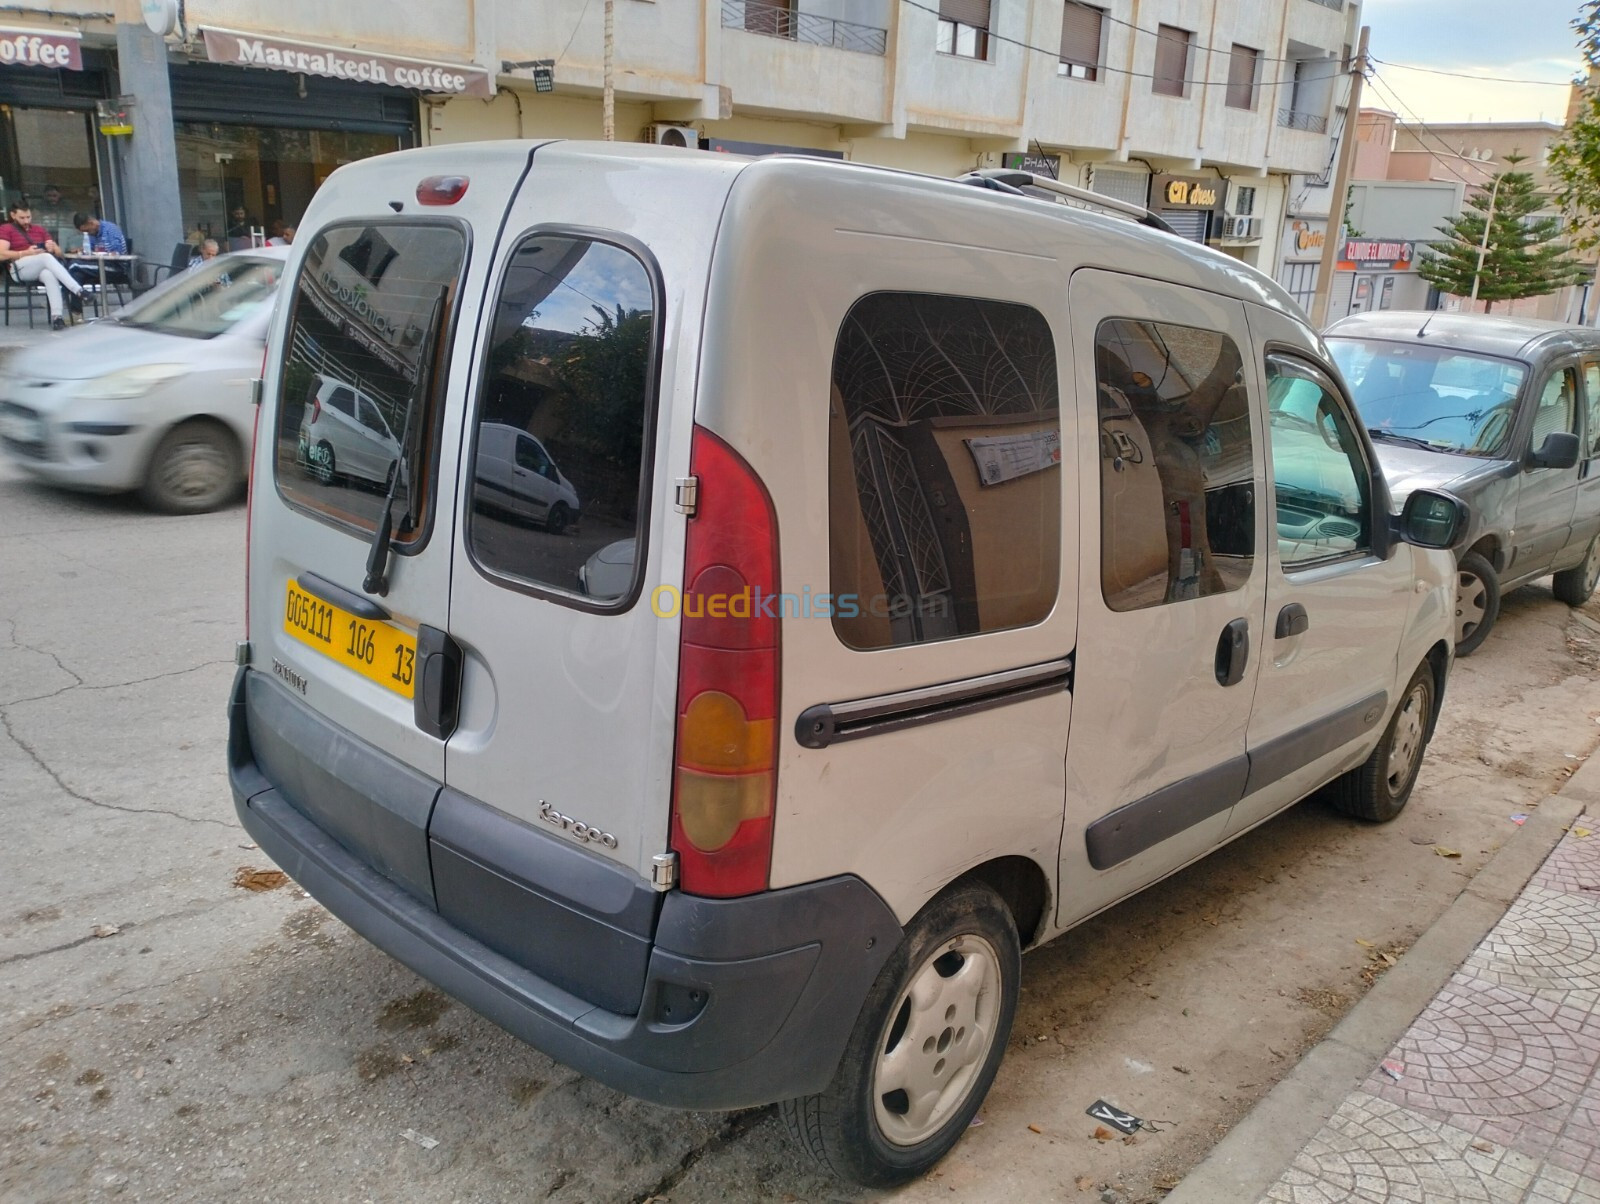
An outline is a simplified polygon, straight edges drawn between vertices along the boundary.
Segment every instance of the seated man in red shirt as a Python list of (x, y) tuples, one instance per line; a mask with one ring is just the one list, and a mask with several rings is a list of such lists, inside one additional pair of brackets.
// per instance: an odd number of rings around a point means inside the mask
[(32, 215), (28, 204), (17, 202), (8, 207), (8, 221), (0, 226), (0, 263), (7, 265), (13, 279), (25, 285), (42, 284), (45, 290), (53, 329), (60, 330), (65, 324), (63, 313), (63, 289), (73, 314), (81, 314), (83, 289), (56, 257), (61, 251), (43, 228), (32, 223)]

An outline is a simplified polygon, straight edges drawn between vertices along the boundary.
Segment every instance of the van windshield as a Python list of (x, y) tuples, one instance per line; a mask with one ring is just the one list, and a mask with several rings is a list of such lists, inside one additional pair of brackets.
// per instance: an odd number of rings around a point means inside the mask
[(277, 414), (277, 483), (285, 499), (334, 523), (366, 534), (374, 530), (394, 484), (394, 543), (404, 546), (422, 539), (431, 486), (424, 467), (432, 461), (437, 389), (446, 360), (443, 337), (466, 249), (462, 231), (450, 224), (393, 221), (328, 227), (309, 244), (291, 296)]
[(122, 324), (184, 337), (207, 339), (220, 335), (246, 319), (270, 307), (285, 263), (272, 258), (228, 257), (215, 259), (179, 278), (172, 288), (158, 290), (122, 311), (117, 320)]
[(1429, 450), (1483, 457), (1497, 456), (1509, 436), (1518, 396), (1528, 373), (1524, 364), (1452, 348), (1349, 338), (1329, 338), (1327, 344), (1349, 387), (1363, 420), (1375, 439), (1423, 446)]

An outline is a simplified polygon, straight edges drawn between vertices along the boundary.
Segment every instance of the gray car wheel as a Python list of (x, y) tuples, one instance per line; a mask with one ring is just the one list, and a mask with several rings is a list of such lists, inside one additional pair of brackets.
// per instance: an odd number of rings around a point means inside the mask
[(155, 509), (169, 513), (200, 513), (216, 509), (236, 495), (243, 480), (238, 447), (230, 433), (215, 423), (207, 421), (191, 421), (177, 425), (162, 438), (151, 458), (140, 493), (146, 503)]
[(1500, 588), (1497, 573), (1485, 557), (1475, 552), (1463, 556), (1458, 566), (1458, 585), (1456, 601), (1456, 656), (1468, 657), (1483, 643), (1496, 622), (1500, 605)]
[(1552, 591), (1556, 599), (1574, 607), (1583, 605), (1592, 595), (1600, 578), (1600, 535), (1589, 543), (1583, 562), (1572, 568), (1554, 574), (1552, 581)]

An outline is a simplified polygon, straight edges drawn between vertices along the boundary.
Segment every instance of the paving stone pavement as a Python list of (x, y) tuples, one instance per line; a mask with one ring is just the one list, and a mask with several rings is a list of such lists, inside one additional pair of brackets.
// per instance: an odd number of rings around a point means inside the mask
[(1357, 1090), (1353, 1091), (1266, 1194), (1261, 1204), (1457, 1204), (1600, 1204), (1600, 822), (1586, 815), (1578, 820), (1500, 920)]

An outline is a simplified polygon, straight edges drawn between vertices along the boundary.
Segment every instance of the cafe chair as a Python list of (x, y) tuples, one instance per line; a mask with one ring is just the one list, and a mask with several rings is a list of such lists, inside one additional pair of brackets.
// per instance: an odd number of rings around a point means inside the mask
[(176, 243), (169, 264), (150, 264), (150, 287), (153, 287), (164, 279), (187, 270), (191, 259), (199, 254), (199, 248), (187, 242)]
[(48, 301), (43, 285), (30, 285), (15, 280), (8, 268), (0, 268), (0, 281), (3, 281), (3, 291), (0, 296), (4, 309), (4, 324), (10, 326), (14, 303), (20, 298), (27, 313), (29, 329), (35, 328), (35, 301), (43, 305), (48, 318)]

